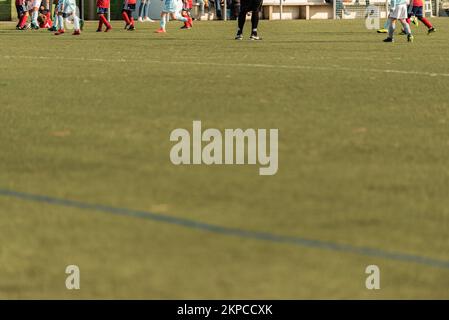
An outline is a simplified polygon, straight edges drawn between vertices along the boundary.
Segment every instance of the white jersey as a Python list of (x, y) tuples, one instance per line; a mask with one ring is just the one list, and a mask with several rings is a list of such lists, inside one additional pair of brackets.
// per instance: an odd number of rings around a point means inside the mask
[(40, 8), (42, 1), (43, 0), (34, 0), (30, 1), (31, 8)]
[(59, 1), (63, 3), (63, 12), (68, 14), (71, 13), (75, 13), (76, 11), (76, 0), (61, 0)]

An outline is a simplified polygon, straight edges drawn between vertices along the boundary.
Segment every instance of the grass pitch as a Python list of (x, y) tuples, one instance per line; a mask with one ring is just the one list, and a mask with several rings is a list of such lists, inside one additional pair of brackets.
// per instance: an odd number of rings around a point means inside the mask
[[(135, 33), (122, 31), (122, 23), (116, 22), (112, 33), (95, 33), (95, 23), (88, 23), (81, 37), (55, 36), (46, 31), (15, 32), (13, 23), (0, 24), (0, 190), (0, 298), (449, 298), (449, 267), (403, 260), (403, 254), (449, 262), (449, 118), (447, 91), (449, 84), (449, 20), (433, 19), (438, 32), (428, 37), (423, 27), (413, 29), (416, 39), (412, 45), (399, 35), (394, 44), (381, 43), (384, 36), (365, 29), (363, 21), (307, 21), (261, 22), (262, 42), (234, 41), (235, 22), (199, 22), (189, 31), (180, 31), (178, 22), (170, 22), (167, 35), (153, 34), (156, 24), (139, 24)], [(191, 128), (193, 120), (201, 120), (205, 128), (279, 128), (279, 172), (274, 176), (259, 176), (255, 166), (173, 166), (169, 160), (169, 133), (176, 128)], [(28, 200), (5, 195), (6, 190), (157, 213), (225, 227), (321, 241), (332, 244), (379, 250), (384, 254), (340, 251), (317, 245), (306, 246), (227, 235), (145, 219)], [(73, 263), (81, 268), (81, 290), (71, 292), (65, 288), (65, 267)], [(381, 269), (381, 291), (365, 289), (365, 268), (372, 263)]]

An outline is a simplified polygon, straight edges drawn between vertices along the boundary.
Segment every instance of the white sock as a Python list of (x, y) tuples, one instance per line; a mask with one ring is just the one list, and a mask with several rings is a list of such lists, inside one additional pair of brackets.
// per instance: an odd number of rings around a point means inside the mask
[(37, 18), (38, 20), (38, 11), (33, 11), (32, 14), (32, 19), (31, 19), (34, 24), (35, 22), (36, 26), (38, 23)]
[(79, 16), (78, 18), (76, 14), (73, 15), (74, 19), (74, 27), (75, 31), (79, 31), (80, 29), (80, 21)]
[(55, 15), (53, 19), (53, 26), (57, 29), (59, 29), (59, 20), (57, 15)]
[(62, 15), (58, 15), (58, 20), (59, 28), (60, 30), (64, 30), (64, 20)]

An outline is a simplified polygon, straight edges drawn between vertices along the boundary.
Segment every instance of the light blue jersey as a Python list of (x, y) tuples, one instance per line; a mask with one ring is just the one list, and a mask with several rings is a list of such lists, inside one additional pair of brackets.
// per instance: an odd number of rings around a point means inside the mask
[(76, 0), (63, 0), (64, 8), (64, 13), (75, 13), (76, 9)]
[(164, 6), (162, 10), (164, 12), (171, 13), (175, 13), (176, 11), (176, 0), (164, 0)]
[(390, 5), (391, 7), (395, 7), (399, 5), (403, 5), (408, 3), (407, 2), (406, 0), (390, 0)]

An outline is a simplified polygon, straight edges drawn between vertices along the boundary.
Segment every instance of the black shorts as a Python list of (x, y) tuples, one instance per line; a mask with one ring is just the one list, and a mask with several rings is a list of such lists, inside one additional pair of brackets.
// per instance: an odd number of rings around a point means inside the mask
[(262, 7), (263, 3), (263, 0), (241, 0), (240, 2), (241, 10), (245, 12), (258, 11), (260, 11)]
[(27, 6), (25, 5), (16, 5), (16, 9), (18, 17), (20, 17), (28, 11)]
[(135, 11), (136, 7), (136, 4), (124, 4), (123, 6), (123, 10), (129, 11), (133, 11), (131, 12)]
[(409, 19), (411, 16), (422, 17), (423, 17), (423, 7), (421, 6), (417, 7), (419, 6), (413, 6), (411, 12), (409, 12)]

